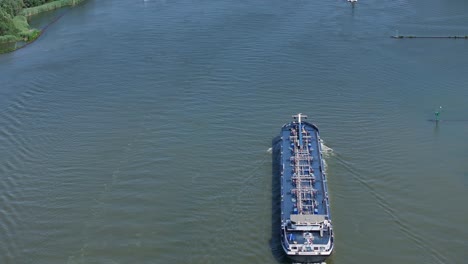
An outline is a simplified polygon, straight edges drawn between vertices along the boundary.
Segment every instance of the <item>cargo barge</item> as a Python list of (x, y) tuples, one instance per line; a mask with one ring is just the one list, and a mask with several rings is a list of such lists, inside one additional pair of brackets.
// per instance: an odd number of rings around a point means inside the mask
[(322, 153), (322, 147), (318, 129), (314, 124), (303, 121), (308, 117), (299, 113), (293, 116), (294, 120), (284, 125), (281, 130), (281, 169), (281, 241), (282, 247), (287, 256), (295, 262), (308, 263), (320, 263), (325, 261), (332, 253), (334, 246), (334, 238), (330, 210), (327, 181)]

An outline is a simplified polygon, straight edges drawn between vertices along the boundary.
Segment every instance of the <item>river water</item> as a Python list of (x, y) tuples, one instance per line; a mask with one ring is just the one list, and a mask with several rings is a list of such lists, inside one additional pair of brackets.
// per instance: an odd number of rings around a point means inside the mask
[[(468, 7), (465, 0), (361, 1), (353, 8), (346, 1), (210, 0), (91, 1), (69, 10), (48, 13), (32, 20), (32, 24), (41, 25), (64, 13), (36, 42), (18, 51), (0, 56), (0, 263), (286, 263), (276, 236), (278, 212), (270, 148), (282, 125), (291, 120), (291, 115), (301, 111), (319, 126), (327, 151), (326, 156), (332, 212), (336, 237), (336, 249), (328, 263), (465, 263), (468, 256), (468, 41), (448, 39), (391, 39), (397, 29), (401, 35), (468, 35)], [(438, 107), (443, 106), (439, 124), (429, 121)]]

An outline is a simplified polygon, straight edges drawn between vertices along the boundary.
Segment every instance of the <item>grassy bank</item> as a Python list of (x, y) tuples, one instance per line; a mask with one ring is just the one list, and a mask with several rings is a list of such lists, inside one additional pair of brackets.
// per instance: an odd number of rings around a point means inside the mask
[(23, 9), (20, 13), (21, 15), (29, 17), (30, 16), (35, 15), (40, 13), (57, 9), (62, 7), (69, 6), (73, 6), (81, 3), (85, 1), (83, 0), (58, 0), (52, 2), (41, 5), (40, 6)]
[(0, 43), (7, 43), (21, 41), (25, 41), (27, 42), (35, 40), (40, 34), (40, 30), (35, 29), (31, 29), (29, 25), (25, 16), (19, 15), (20, 16), (15, 16), (12, 20), (15, 30), (16, 28), (15, 34), (11, 34), (0, 36)]
[(5, 43), (7, 43), (19, 41), (22, 39), (15, 35), (3, 35), (5, 36), (0, 36), (0, 44)]
[[(16, 42), (24, 42), (29, 43), (37, 39), (41, 34), (41, 30), (30, 28), (27, 18), (40, 13), (53, 10), (67, 6), (73, 6), (84, 2), (84, 0), (59, 0), (51, 2), (39, 6), (21, 9), (20, 7), (14, 10), (8, 6), (0, 6), (0, 45), (0, 54), (13, 51), (14, 50), (22, 47), (25, 45), (15, 45)], [(0, 4), (2, 4), (2, 0), (0, 0)]]

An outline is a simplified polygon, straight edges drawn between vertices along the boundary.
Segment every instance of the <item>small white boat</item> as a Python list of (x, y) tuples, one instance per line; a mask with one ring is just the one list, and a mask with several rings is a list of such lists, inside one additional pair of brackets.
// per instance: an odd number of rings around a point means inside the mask
[(356, 0), (346, 0), (351, 3), (356, 3), (358, 1)]

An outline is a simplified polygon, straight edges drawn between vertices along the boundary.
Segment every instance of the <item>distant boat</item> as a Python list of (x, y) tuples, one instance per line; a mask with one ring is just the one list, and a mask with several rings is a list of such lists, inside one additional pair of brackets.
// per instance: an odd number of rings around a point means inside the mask
[(281, 130), (281, 244), (287, 256), (294, 261), (311, 263), (322, 262), (331, 255), (334, 247), (334, 240), (329, 202), (327, 182), (322, 154), (322, 147), (318, 129), (314, 124), (304, 121), (307, 116), (300, 114), (293, 116), (295, 120), (284, 125)]
[(359, 0), (347, 0), (348, 2), (353, 3), (353, 4), (357, 2)]

